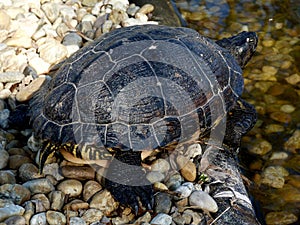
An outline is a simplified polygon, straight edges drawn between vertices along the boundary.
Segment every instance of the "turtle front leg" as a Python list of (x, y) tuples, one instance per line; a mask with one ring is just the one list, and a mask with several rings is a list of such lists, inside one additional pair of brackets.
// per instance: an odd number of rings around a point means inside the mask
[(255, 109), (252, 105), (240, 98), (239, 98), (236, 103), (232, 110), (228, 113), (226, 127), (226, 131), (224, 139), (225, 144), (226, 144), (231, 147), (236, 148), (240, 146), (241, 137), (245, 134), (251, 129), (252, 129), (255, 124), (257, 120), (257, 114)]
[(41, 146), (41, 147), (39, 151), (38, 157), (39, 169), (39, 173), (42, 174), (43, 168), (48, 158), (52, 158), (54, 155), (57, 150), (58, 152), (59, 147), (55, 145), (48, 141), (44, 141)]
[(123, 205), (127, 205), (131, 207), (135, 212), (137, 214), (139, 208), (138, 199), (139, 198), (144, 206), (148, 209), (152, 209), (153, 203), (153, 191), (151, 183), (147, 180), (146, 175), (142, 168), (141, 163), (141, 152), (127, 151), (118, 151), (115, 155), (109, 167), (106, 175), (105, 184), (106, 188), (110, 191), (114, 198), (118, 201)]

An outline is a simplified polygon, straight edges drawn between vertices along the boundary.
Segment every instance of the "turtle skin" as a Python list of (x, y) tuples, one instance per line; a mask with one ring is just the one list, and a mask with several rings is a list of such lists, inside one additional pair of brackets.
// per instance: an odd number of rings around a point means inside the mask
[(52, 80), (44, 84), (30, 102), (30, 116), (35, 138), (42, 142), (39, 158), (41, 172), (45, 161), (56, 152), (65, 151), (78, 158), (88, 161), (102, 159), (111, 160), (104, 185), (121, 204), (128, 205), (137, 212), (139, 206), (138, 199), (148, 208), (153, 207), (153, 192), (151, 183), (146, 179), (145, 172), (141, 165), (141, 151), (163, 149), (172, 146), (178, 146), (183, 143), (197, 141), (228, 119), (226, 123), (234, 133), (224, 131), (225, 141), (238, 143), (242, 135), (250, 129), (255, 122), (255, 110), (243, 101), (240, 97), (243, 91), (242, 69), (254, 53), (257, 43), (257, 35), (252, 32), (243, 32), (230, 38), (223, 39), (217, 42), (202, 36), (192, 29), (150, 25), (144, 25), (117, 29), (102, 36), (77, 52), (64, 62), (53, 76)]

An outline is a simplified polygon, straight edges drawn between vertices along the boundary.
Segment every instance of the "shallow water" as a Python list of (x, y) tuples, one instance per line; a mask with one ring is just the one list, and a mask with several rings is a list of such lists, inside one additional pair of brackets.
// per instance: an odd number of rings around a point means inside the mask
[(246, 177), (250, 179), (251, 183), (248, 187), (254, 198), (254, 203), (257, 208), (257, 213), (263, 223), (274, 224), (274, 220), (279, 221), (279, 224), (300, 224), (300, 113), (300, 2), (296, 0), (274, 0), (256, 1), (244, 0), (240, 1), (232, 0), (209, 0), (205, 1), (193, 0), (188, 2), (182, 1), (177, 1), (179, 8), (191, 27), (197, 30), (202, 34), (215, 39), (226, 37), (244, 30), (257, 32), (259, 36), (259, 44), (255, 55), (244, 70), (245, 83), (244, 98), (255, 106), (258, 113), (258, 122), (252, 131), (244, 137), (240, 155), (242, 168)]

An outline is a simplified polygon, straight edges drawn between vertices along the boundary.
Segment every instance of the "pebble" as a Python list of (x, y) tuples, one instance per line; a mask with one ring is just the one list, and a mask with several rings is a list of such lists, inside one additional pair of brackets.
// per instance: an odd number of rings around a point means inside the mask
[(23, 155), (11, 155), (9, 158), (9, 168), (14, 169), (19, 169), (19, 167), (26, 163), (30, 163), (32, 162), (31, 158), (28, 157)]
[(43, 44), (38, 48), (39, 54), (40, 52), (40, 57), (47, 62), (52, 65), (54, 65), (58, 63), (67, 57), (67, 50), (66, 46), (65, 46), (56, 40), (52, 38), (48, 38), (46, 39), (45, 39)]
[(261, 139), (257, 139), (253, 142), (251, 142), (251, 146), (249, 146), (249, 152), (253, 153), (254, 154), (260, 155), (264, 155), (271, 151), (272, 149), (272, 147), (271, 142), (270, 144), (267, 140)]
[(146, 178), (152, 183), (160, 182), (164, 180), (165, 176), (165, 175), (158, 171), (151, 171), (147, 173)]
[(169, 171), (170, 167), (170, 164), (164, 159), (160, 158), (156, 160), (151, 164), (151, 171), (158, 171), (162, 173), (165, 173)]
[(180, 174), (176, 173), (172, 175), (171, 175), (169, 179), (165, 182), (167, 183), (165, 183), (169, 190), (173, 191), (177, 189), (181, 184), (183, 180), (183, 179)]
[(85, 221), (86, 224), (90, 224), (94, 222), (99, 221), (101, 220), (103, 216), (103, 212), (101, 210), (92, 208), (84, 212), (84, 213), (81, 218)]
[(15, 184), (16, 182), (15, 174), (10, 170), (0, 170), (0, 185), (7, 184)]
[(40, 204), (40, 210), (37, 209), (39, 207), (36, 207), (36, 210), (38, 211), (42, 211), (49, 210), (50, 208), (50, 202), (48, 198), (47, 198), (45, 194), (36, 194), (31, 197), (31, 201), (37, 203), (35, 204)]
[(142, 6), (137, 12), (137, 13), (148, 14), (154, 11), (154, 6), (151, 4), (146, 4)]
[(36, 194), (40, 193), (47, 194), (55, 189), (53, 185), (49, 180), (50, 179), (44, 178), (38, 178), (40, 179), (36, 179), (28, 181), (22, 184), (22, 185), (30, 190), (32, 194)]
[(4, 83), (8, 83), (8, 82), (12, 83), (16, 83), (21, 82), (21, 80), (25, 77), (23, 73), (14, 71), (7, 71), (9, 72), (4, 72), (0, 73), (0, 82)]
[(3, 10), (0, 10), (0, 30), (8, 30), (9, 26), (10, 26), (11, 20), (10, 16)]
[(101, 190), (102, 190), (102, 186), (97, 182), (92, 180), (90, 180), (86, 182), (83, 188), (83, 199), (84, 201), (88, 201), (94, 194)]
[(65, 215), (60, 212), (54, 211), (47, 211), (46, 213), (46, 217), (47, 221), (49, 224), (50, 225), (65, 225), (67, 221)]
[(184, 179), (188, 181), (194, 181), (196, 178), (196, 167), (194, 163), (187, 158), (183, 156), (179, 155), (176, 160), (177, 163), (180, 170), (180, 172)]
[(34, 93), (38, 91), (45, 81), (46, 80), (46, 76), (39, 76), (39, 77), (33, 80), (29, 85), (24, 87), (17, 92), (16, 97), (16, 99), (20, 102), (24, 102), (30, 100)]
[(9, 155), (7, 152), (8, 151), (2, 150), (0, 150), (0, 159), (1, 157), (0, 164), (0, 169), (2, 169), (6, 167), (8, 165)]
[(289, 155), (285, 152), (273, 152), (270, 158), (270, 160), (283, 160), (287, 159)]
[(41, 174), (40, 176), (38, 169), (34, 164), (30, 163), (24, 163), (24, 164), (20, 166), (19, 171), (19, 176), (23, 182), (24, 182), (37, 178), (41, 178), (42, 176)]
[(92, 198), (90, 202), (90, 206), (91, 208), (95, 208), (101, 210), (105, 215), (109, 215), (118, 208), (119, 203), (115, 201), (111, 194), (108, 190), (104, 190), (95, 194)]
[(73, 179), (67, 179), (58, 184), (57, 189), (70, 196), (71, 197), (75, 197), (79, 196), (82, 192), (83, 187), (81, 182), (77, 180)]
[(0, 195), (4, 198), (11, 201), (15, 204), (21, 205), (21, 204), (30, 199), (31, 195), (30, 191), (26, 188), (19, 184), (4, 184), (0, 186)]
[(12, 216), (5, 220), (4, 223), (7, 225), (25, 225), (26, 223), (26, 221), (24, 217), (19, 215), (15, 215), (17, 216)]
[(276, 112), (274, 112), (270, 114), (270, 118), (271, 118), (276, 121), (283, 123), (289, 123), (291, 120), (292, 119), (290, 114), (285, 113), (280, 111)]
[(267, 126), (266, 124), (265, 131), (267, 134), (273, 133), (277, 133), (282, 132), (285, 130), (284, 127), (284, 126), (277, 124), (268, 124)]
[(218, 210), (218, 206), (215, 200), (207, 193), (203, 191), (197, 190), (192, 193), (189, 198), (189, 204), (192, 206), (197, 206), (202, 209), (206, 211), (213, 212), (217, 212)]
[(95, 177), (95, 169), (89, 166), (71, 166), (67, 165), (61, 167), (61, 174), (66, 178), (81, 180), (93, 180)]
[(280, 211), (276, 212), (269, 212), (266, 216), (266, 224), (269, 225), (284, 225), (291, 224), (297, 222), (298, 219), (297, 216), (290, 212), (286, 211)]
[(86, 224), (85, 220), (79, 217), (70, 217), (69, 224), (70, 225), (86, 225)]
[(49, 193), (49, 197), (51, 204), (50, 208), (54, 210), (61, 210), (64, 204), (65, 196), (65, 194), (61, 191), (53, 191)]
[(288, 171), (285, 168), (281, 166), (270, 166), (266, 168), (265, 169), (262, 173), (262, 176), (261, 183), (269, 186), (275, 188), (281, 188), (284, 186), (285, 182), (285, 177), (289, 175)]
[(300, 149), (300, 130), (295, 130), (291, 137), (284, 143), (284, 146), (285, 150), (286, 150), (290, 152), (296, 152), (297, 149)]
[(295, 85), (300, 82), (300, 75), (296, 74), (293, 74), (288, 77), (284, 79), (290, 84), (293, 85)]
[(169, 194), (161, 192), (162, 193), (157, 193), (155, 196), (155, 205), (154, 209), (155, 213), (163, 213), (168, 214), (170, 212), (172, 204), (171, 197)]
[(286, 105), (282, 105), (280, 108), (281, 111), (285, 113), (290, 113), (294, 112), (296, 108), (295, 107), (291, 105), (285, 104)]
[(187, 183), (184, 183), (175, 190), (175, 192), (179, 194), (178, 198), (180, 199), (189, 197), (194, 189), (193, 183), (189, 182), (185, 182)]
[(30, 220), (30, 225), (47, 225), (46, 213), (44, 212), (43, 212), (33, 215), (31, 219)]
[(151, 221), (150, 224), (163, 225), (171, 225), (172, 221), (172, 217), (168, 215), (163, 213), (160, 213), (154, 217)]
[(11, 204), (9, 205), (4, 206), (6, 207), (1, 207), (0, 210), (0, 221), (3, 221), (10, 217), (19, 215), (23, 215), (23, 214), (25, 211), (26, 210), (22, 207), (18, 205)]

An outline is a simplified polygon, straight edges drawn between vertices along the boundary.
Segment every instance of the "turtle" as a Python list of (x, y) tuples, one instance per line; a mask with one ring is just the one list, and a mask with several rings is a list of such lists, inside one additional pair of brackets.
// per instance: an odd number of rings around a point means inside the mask
[[(184, 27), (171, 27), (160, 25), (137, 25), (116, 29), (98, 38), (75, 53), (62, 63), (54, 74), (31, 99), (29, 113), (35, 139), (41, 142), (40, 152), (38, 160), (41, 172), (46, 161), (56, 153), (62, 153), (65, 158), (81, 159), (88, 163), (103, 160), (109, 162), (104, 185), (121, 205), (126, 205), (137, 211), (142, 203), (148, 210), (153, 208), (153, 186), (147, 179), (145, 171), (141, 166), (142, 161), (141, 156), (142, 152), (176, 148), (184, 143), (194, 142), (208, 135), (214, 130), (219, 130), (224, 142), (233, 146), (238, 144), (242, 136), (252, 128), (256, 120), (256, 112), (253, 106), (242, 99), (243, 85), (242, 69), (247, 63), (255, 52), (258, 40), (255, 32), (242, 32), (234, 36), (216, 41), (200, 35), (197, 31)], [(228, 128), (221, 132), (219, 126), (222, 122)]]

